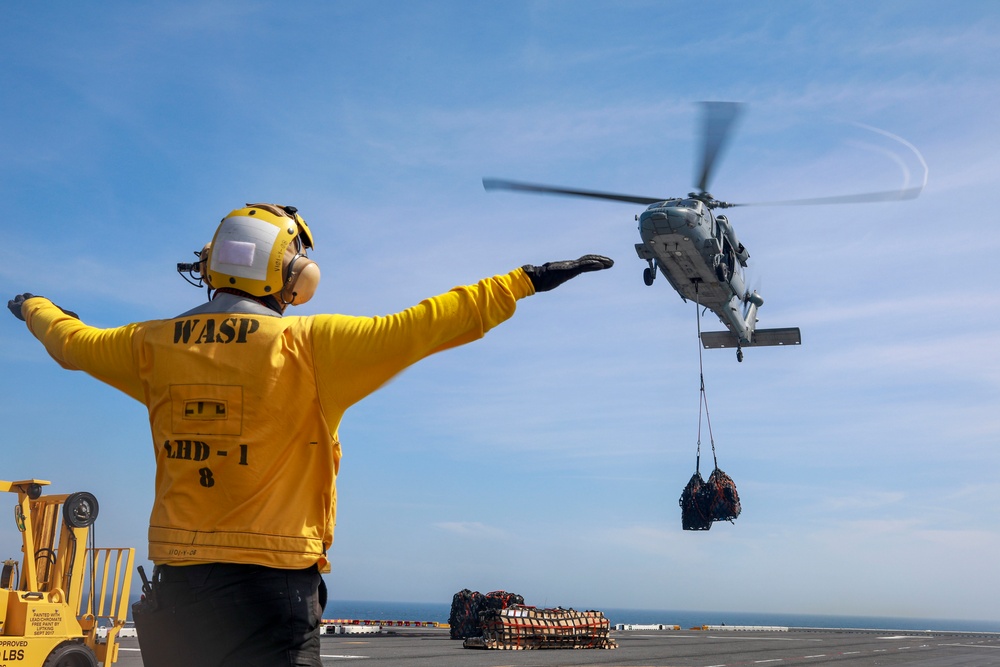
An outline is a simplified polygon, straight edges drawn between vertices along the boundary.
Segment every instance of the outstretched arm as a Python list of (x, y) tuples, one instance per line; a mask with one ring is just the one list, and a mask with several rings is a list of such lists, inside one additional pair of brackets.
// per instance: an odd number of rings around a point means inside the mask
[(26, 293), (15, 297), (8, 302), (8, 307), (14, 316), (26, 322), (29, 329), (43, 344), (50, 355), (64, 368), (71, 370), (81, 370), (141, 401), (143, 396), (142, 389), (135, 372), (135, 360), (132, 348), (132, 337), (137, 325), (132, 325), (111, 329), (101, 329), (89, 326), (80, 321), (76, 313), (63, 309), (46, 298)]
[(482, 338), (486, 332), (514, 315), (516, 301), (540, 291), (548, 291), (582, 273), (608, 268), (614, 263), (610, 259), (595, 255), (588, 255), (576, 260), (547, 263), (541, 266), (528, 265), (504, 275), (485, 279), (474, 285), (458, 287), (444, 294), (428, 299), (402, 312), (384, 317), (317, 316), (313, 328), (318, 377), (325, 404), (347, 407), (372, 392), (410, 365), (432, 354)]

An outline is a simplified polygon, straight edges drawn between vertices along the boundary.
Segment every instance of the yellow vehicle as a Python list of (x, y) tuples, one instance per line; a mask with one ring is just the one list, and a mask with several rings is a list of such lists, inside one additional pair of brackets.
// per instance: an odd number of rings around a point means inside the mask
[(4, 561), (0, 575), (0, 667), (94, 667), (114, 664), (118, 653), (118, 635), (126, 620), (134, 556), (133, 548), (94, 548), (92, 527), (98, 513), (98, 503), (93, 495), (86, 492), (58, 495), (43, 495), (44, 480), (32, 479), (12, 482), (0, 481), (0, 490), (18, 494), (13, 517), (22, 538), (23, 559)]

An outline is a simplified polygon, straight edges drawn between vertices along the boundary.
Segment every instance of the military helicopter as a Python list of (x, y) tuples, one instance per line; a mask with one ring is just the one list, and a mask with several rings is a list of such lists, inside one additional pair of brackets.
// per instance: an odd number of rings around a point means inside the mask
[(871, 202), (917, 198), (926, 183), (926, 166), (917, 149), (900, 138), (875, 128), (865, 128), (883, 134), (903, 143), (917, 154), (925, 170), (921, 186), (898, 190), (808, 199), (747, 203), (731, 203), (718, 200), (707, 191), (717, 159), (728, 140), (742, 105), (731, 102), (702, 102), (703, 147), (696, 191), (682, 198), (647, 197), (528, 183), (494, 178), (482, 178), (485, 190), (503, 190), (593, 198), (646, 205), (647, 209), (636, 216), (642, 242), (635, 244), (637, 255), (649, 265), (643, 271), (644, 284), (651, 286), (659, 272), (685, 302), (690, 300), (712, 311), (726, 327), (725, 331), (700, 332), (703, 348), (736, 348), (738, 361), (743, 362), (743, 347), (800, 345), (800, 330), (794, 327), (765, 329), (756, 328), (758, 310), (764, 303), (759, 293), (747, 288), (744, 268), (748, 266), (749, 252), (739, 240), (727, 216), (715, 211), (740, 206), (812, 205)]

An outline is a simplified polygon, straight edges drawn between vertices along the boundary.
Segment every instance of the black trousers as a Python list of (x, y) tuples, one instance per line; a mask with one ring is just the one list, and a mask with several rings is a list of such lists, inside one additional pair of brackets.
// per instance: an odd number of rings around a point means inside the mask
[(144, 667), (321, 667), (319, 626), (326, 600), (325, 583), (315, 567), (302, 570), (284, 570), (260, 566), (216, 563), (190, 566), (158, 566), (154, 573), (154, 601), (136, 604), (133, 611)]

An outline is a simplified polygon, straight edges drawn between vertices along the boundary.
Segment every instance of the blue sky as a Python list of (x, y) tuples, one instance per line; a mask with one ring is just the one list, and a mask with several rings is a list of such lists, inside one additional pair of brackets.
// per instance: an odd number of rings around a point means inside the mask
[[(461, 588), (514, 590), (537, 605), (947, 617), (1000, 621), (995, 555), (1000, 552), (1000, 302), (994, 277), (1000, 232), (992, 196), (1000, 183), (1000, 10), (992, 2), (907, 2), (576, 2), (305, 2), (39, 3), (6, 8), (0, 55), (0, 190), (7, 212), (0, 275), (6, 298), (25, 291), (46, 295), (98, 327), (172, 316), (205, 298), (172, 270), (204, 244), (223, 214), (251, 200), (295, 204), (314, 230), (323, 279), (317, 298), (297, 311), (384, 315), (461, 284), (519, 266), (599, 252), (617, 259), (615, 267), (521, 302), (516, 316), (475, 344), (426, 360), (346, 414), (339, 519), (329, 582), (332, 598), (446, 602)], [(918, 147), (929, 167), (928, 186), (916, 201), (831, 207), (735, 209), (728, 214), (751, 255), (750, 281), (764, 295), (760, 326), (800, 326), (804, 344), (796, 349), (750, 349), (741, 365), (730, 350), (705, 352), (705, 376), (719, 463), (740, 488), (744, 515), (703, 534), (682, 532), (677, 498), (694, 469), (699, 397), (695, 310), (661, 282), (644, 287), (633, 205), (483, 191), (483, 175), (668, 198), (693, 189), (697, 149), (697, 102), (728, 99), (748, 105), (712, 184), (713, 194), (731, 201), (786, 199), (900, 188), (923, 173), (913, 155), (856, 122), (897, 134)], [(143, 407), (86, 376), (61, 370), (10, 316), (0, 325), (4, 479), (46, 478), (57, 492), (91, 490), (101, 501), (98, 542), (144, 548), (154, 466)], [(8, 557), (18, 554), (16, 530), (4, 521), (0, 538)]]

